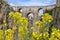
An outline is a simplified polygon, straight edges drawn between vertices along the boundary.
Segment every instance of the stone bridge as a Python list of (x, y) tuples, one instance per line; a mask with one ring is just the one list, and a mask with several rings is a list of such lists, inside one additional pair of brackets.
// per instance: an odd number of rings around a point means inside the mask
[[(33, 26), (32, 25), (36, 28), (35, 26), (36, 26), (34, 23), (35, 21), (40, 20), (40, 14), (39, 16), (40, 13), (39, 12), (42, 8), (43, 10), (43, 14), (47, 8), (47, 10), (49, 10), (53, 9), (55, 6), (56, 5), (44, 6), (18, 6), (14, 5), (16, 6), (10, 6), (15, 10), (13, 11), (18, 11), (22, 13), (23, 16), (28, 17), (28, 15), (30, 17), (31, 16), (33, 18), (32, 21), (29, 21), (29, 27)], [(29, 14), (30, 14), (31, 15), (29, 15)], [(32, 23), (31, 24), (31, 22), (32, 22)]]
[(18, 11), (22, 13), (22, 15), (26, 17), (29, 12), (33, 13), (34, 19), (35, 20), (39, 19), (38, 14), (39, 16), (39, 12), (42, 8), (44, 13), (46, 9), (49, 10), (54, 8), (55, 6), (56, 5), (44, 6), (15, 6), (17, 5), (13, 6), (11, 4), (11, 7), (15, 10), (13, 11)]

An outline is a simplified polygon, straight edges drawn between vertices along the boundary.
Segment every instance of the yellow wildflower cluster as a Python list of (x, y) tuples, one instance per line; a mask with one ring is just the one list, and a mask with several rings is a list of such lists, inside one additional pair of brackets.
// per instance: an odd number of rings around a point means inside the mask
[(42, 27), (43, 23), (42, 21), (36, 21), (35, 23), (38, 27)]
[(9, 29), (5, 31), (5, 37), (6, 35), (5, 40), (13, 40), (14, 31), (10, 29)]
[(24, 17), (20, 17), (22, 18), (18, 20), (17, 23), (18, 24), (20, 24), (20, 26), (28, 26), (28, 19)]
[[(14, 29), (18, 29), (18, 37), (19, 37), (19, 39), (21, 39), (22, 40), (23, 38), (25, 38), (28, 32), (28, 28), (27, 27), (28, 26), (28, 19), (25, 17), (22, 16), (22, 14), (18, 12), (11, 12), (9, 13), (9, 18), (13, 19), (13, 20), (15, 22), (16, 25), (13, 27), (13, 31)], [(17, 28), (17, 26), (19, 27)], [(19, 25), (19, 26), (18, 25)]]
[(36, 32), (33, 32), (32, 35), (32, 40), (42, 40), (42, 39), (46, 40), (50, 37), (49, 36), (48, 32), (40, 33), (40, 34)]
[(20, 19), (22, 15), (20, 14), (22, 13), (16, 12), (10, 12), (9, 14), (9, 18), (13, 19), (14, 21), (15, 22)]
[(44, 13), (42, 16), (42, 21), (47, 22), (51, 22), (53, 20), (52, 16), (47, 13)]
[(52, 28), (52, 32), (51, 37), (49, 40), (60, 40), (60, 30), (55, 28)]
[(2, 30), (0, 30), (0, 40), (3, 40), (4, 36), (3, 33), (4, 35), (4, 31)]
[(39, 36), (37, 32), (33, 32), (32, 35), (33, 38), (37, 38)]
[(37, 36), (37, 40), (43, 40), (41, 39), (45, 40), (48, 40), (48, 36), (49, 36), (48, 32), (43, 32), (45, 33), (40, 33), (38, 37)]
[(18, 37), (22, 40), (22, 38), (25, 38), (28, 33), (28, 31), (26, 27), (20, 26), (18, 30)]
[(40, 28), (44, 26), (44, 28), (47, 24), (48, 26), (48, 23), (52, 22), (53, 19), (52, 16), (47, 13), (44, 13), (41, 17), (42, 20), (40, 22), (40, 20), (35, 22), (35, 24), (39, 27), (37, 28), (41, 27)]
[(23, 25), (27, 26), (28, 23), (28, 19), (26, 17), (22, 17), (22, 14), (18, 12), (10, 12), (9, 14), (9, 18), (13, 19), (13, 21), (17, 24)]

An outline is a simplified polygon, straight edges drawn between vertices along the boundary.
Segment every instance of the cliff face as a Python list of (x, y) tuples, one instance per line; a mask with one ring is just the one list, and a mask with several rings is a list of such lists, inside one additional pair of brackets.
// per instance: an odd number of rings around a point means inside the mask
[(60, 29), (60, 7), (55, 7), (52, 12), (52, 15), (54, 20), (53, 20), (55, 25), (53, 26), (55, 27), (59, 29)]
[(13, 10), (12, 9), (7, 3), (6, 0), (0, 0), (0, 29), (2, 27), (3, 21), (4, 20), (6, 20), (7, 24), (9, 23), (8, 18), (8, 13)]
[(56, 6), (59, 7), (60, 5), (60, 0), (56, 0)]
[(53, 9), (52, 14), (54, 20), (54, 24), (56, 25), (53, 26), (59, 29), (60, 29), (60, 0), (56, 0), (56, 7)]

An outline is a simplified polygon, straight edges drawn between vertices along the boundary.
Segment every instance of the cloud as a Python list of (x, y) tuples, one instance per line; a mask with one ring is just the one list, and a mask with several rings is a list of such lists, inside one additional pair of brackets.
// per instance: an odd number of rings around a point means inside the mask
[(54, 0), (16, 0), (18, 1), (14, 0), (9, 0), (8, 3), (11, 4), (9, 3), (17, 4), (19, 6), (42, 6), (53, 5), (55, 3)]

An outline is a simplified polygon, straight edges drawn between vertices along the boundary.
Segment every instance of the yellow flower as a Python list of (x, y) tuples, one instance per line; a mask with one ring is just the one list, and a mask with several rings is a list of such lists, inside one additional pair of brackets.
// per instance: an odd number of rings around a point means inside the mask
[(9, 15), (10, 17), (13, 16), (14, 12), (10, 12)]
[(38, 33), (37, 32), (33, 32), (32, 35), (35, 39), (36, 38), (38, 37)]
[(42, 27), (43, 23), (42, 21), (38, 21), (34, 23), (39, 27)]
[(18, 31), (20, 32), (24, 31), (24, 27), (20, 26)]
[(39, 36), (40, 38), (42, 35), (42, 33), (40, 33)]
[(44, 38), (49, 37), (49, 36), (48, 32), (44, 32), (44, 35), (43, 33)]
[(42, 15), (42, 21), (45, 22), (51, 22), (53, 20), (52, 16), (47, 13), (46, 13)]
[(21, 17), (23, 15), (21, 13), (17, 12), (15, 12), (15, 16), (16, 15)]
[(35, 27), (31, 27), (32, 31), (34, 28)]
[(48, 20), (48, 22), (51, 22), (51, 20)]
[(6, 29), (8, 30), (5, 30), (5, 40), (13, 40), (14, 31), (10, 29)]

